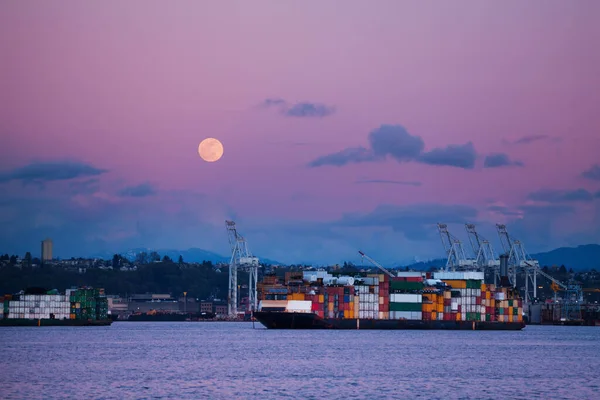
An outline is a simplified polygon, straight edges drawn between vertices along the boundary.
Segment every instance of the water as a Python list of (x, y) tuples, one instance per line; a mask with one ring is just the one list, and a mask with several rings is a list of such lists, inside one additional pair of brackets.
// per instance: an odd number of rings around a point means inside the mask
[(252, 323), (141, 323), (120, 322), (108, 327), (0, 327), (2, 362), (0, 372), (0, 399), (246, 399), (250, 398), (363, 399), (395, 398), (454, 399), (517, 399), (598, 398), (600, 362), (600, 327), (546, 327), (530, 326), (520, 332), (429, 331), (279, 331), (252, 328)]

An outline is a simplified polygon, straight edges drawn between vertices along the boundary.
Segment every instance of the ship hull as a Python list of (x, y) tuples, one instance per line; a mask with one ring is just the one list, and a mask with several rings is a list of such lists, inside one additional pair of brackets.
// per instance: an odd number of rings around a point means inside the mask
[(254, 317), (268, 329), (357, 329), (361, 330), (365, 329), (388, 330), (513, 330), (522, 330), (526, 325), (522, 322), (493, 322), (471, 321), (450, 321), (404, 320), (355, 319), (340, 319), (322, 318), (312, 313), (268, 312), (255, 312)]
[(108, 326), (112, 324), (113, 320), (86, 320), (64, 319), (63, 320), (55, 319), (0, 319), (0, 326), (70, 326)]

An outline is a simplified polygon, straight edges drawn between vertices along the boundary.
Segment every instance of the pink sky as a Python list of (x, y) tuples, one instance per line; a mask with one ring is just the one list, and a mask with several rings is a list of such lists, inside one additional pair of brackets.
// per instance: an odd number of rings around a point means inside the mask
[[(354, 259), (358, 247), (388, 262), (443, 256), (435, 225), (445, 215), (458, 236), (465, 238), (461, 216), (452, 217), (452, 206), (465, 206), (477, 213), (472, 218), (494, 242), (494, 222), (503, 222), (535, 252), (560, 246), (600, 242), (600, 180), (581, 176), (600, 161), (600, 53), (598, 49), (600, 5), (597, 1), (410, 2), (382, 1), (332, 2), (238, 1), (211, 3), (193, 1), (63, 2), (30, 1), (6, 3), (0, 11), (0, 179), (0, 186), (7, 195), (0, 205), (0, 220), (19, 226), (0, 233), (0, 252), (39, 252), (39, 239), (52, 235), (58, 255), (69, 256), (80, 251), (123, 251), (130, 247), (177, 248), (198, 247), (226, 254), (228, 245), (222, 220), (234, 217), (256, 254), (285, 261), (337, 262)], [(398, 163), (391, 156), (371, 162), (307, 167), (317, 158), (349, 148), (369, 147), (368, 134), (385, 124), (400, 125), (424, 141), (424, 151), (472, 142), (478, 156), (474, 167), (469, 169), (411, 161)], [(30, 164), (67, 160), (109, 171), (95, 175), (85, 171), (40, 185), (25, 185), (16, 172)], [(276, 107), (260, 107), (268, 97), (284, 99), (288, 108), (299, 102), (330, 106), (333, 112), (325, 117), (287, 117)], [(218, 163), (204, 163), (195, 152), (199, 142), (207, 136), (222, 140), (226, 153)], [(485, 156), (499, 152), (524, 165), (483, 169)], [(549, 196), (541, 199), (531, 194), (541, 190), (570, 191), (587, 190), (591, 198)], [(144, 196), (127, 197), (122, 190), (147, 182), (153, 189)], [(75, 192), (74, 182), (98, 179), (85, 193)], [(375, 210), (382, 205), (393, 205), (395, 214), (378, 219)], [(386, 183), (356, 183), (363, 180), (416, 181), (421, 186)], [(347, 214), (361, 215), (360, 228), (349, 222)], [(501, 205), (506, 216), (489, 212), (489, 205)], [(38, 181), (47, 181), (43, 165), (35, 170)], [(520, 138), (545, 136), (528, 144), (515, 144)], [(423, 227), (431, 235), (418, 238), (410, 233)]]

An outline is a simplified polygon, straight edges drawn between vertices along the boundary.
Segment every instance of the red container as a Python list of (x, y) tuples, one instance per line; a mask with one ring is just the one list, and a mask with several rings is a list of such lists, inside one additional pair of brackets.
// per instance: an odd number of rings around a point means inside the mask
[(311, 309), (313, 311), (318, 311), (319, 309), (319, 305), (318, 303), (314, 303), (313, 301)]
[(475, 300), (475, 304), (477, 305), (481, 305), (481, 297), (476, 297)]
[(458, 305), (458, 313), (462, 312), (462, 305)]
[(444, 306), (451, 306), (451, 299), (444, 299)]

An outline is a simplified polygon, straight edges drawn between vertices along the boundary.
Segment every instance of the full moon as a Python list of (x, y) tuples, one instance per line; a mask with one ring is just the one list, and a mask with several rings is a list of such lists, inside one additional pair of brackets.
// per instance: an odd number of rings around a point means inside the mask
[(214, 138), (206, 138), (199, 144), (198, 148), (198, 152), (201, 158), (205, 161), (209, 162), (213, 162), (217, 161), (222, 157), (224, 150), (222, 143), (218, 140)]

